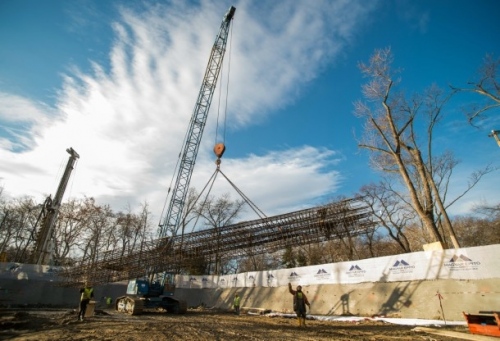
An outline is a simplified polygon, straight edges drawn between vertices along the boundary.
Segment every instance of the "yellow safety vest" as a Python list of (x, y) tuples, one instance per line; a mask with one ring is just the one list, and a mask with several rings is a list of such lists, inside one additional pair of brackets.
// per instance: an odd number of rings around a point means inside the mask
[(93, 288), (84, 288), (84, 291), (83, 291), (81, 296), (81, 300), (87, 299), (89, 300), (91, 299), (91, 295), (93, 291)]

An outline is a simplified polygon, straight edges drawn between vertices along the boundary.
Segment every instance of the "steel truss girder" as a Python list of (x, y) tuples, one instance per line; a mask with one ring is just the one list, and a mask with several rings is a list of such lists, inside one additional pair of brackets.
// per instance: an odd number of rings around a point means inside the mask
[(64, 273), (67, 285), (75, 284), (84, 280), (91, 280), (94, 284), (111, 282), (144, 276), (152, 272), (177, 271), (193, 262), (212, 259), (216, 255), (221, 261), (241, 258), (246, 256), (277, 252), (289, 246), (293, 247), (321, 243), (326, 241), (364, 234), (374, 227), (370, 212), (360, 200), (348, 199), (326, 205), (266, 218), (215, 228), (207, 229), (169, 238), (163, 238), (145, 243), (137, 250), (125, 255), (119, 250), (107, 252), (101, 258), (94, 261), (81, 260), (78, 265)]

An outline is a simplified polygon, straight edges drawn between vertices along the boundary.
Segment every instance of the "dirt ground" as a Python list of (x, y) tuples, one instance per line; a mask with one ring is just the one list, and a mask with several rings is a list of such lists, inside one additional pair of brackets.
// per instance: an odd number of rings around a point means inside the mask
[[(122, 315), (112, 310), (97, 310), (95, 315), (82, 321), (77, 321), (75, 310), (65, 309), (56, 310), (40, 309), (20, 310), (0, 309), (0, 340), (35, 340), (39, 341), (52, 340), (129, 340), (133, 341), (156, 340), (190, 340), (197, 341), (216, 340), (220, 341), (249, 340), (294, 340), (298, 341), (313, 340), (336, 340), (340, 341), (355, 340), (361, 341), (388, 340), (407, 341), (411, 340), (452, 341), (467, 339), (472, 336), (468, 331), (466, 326), (426, 327), (432, 331), (443, 332), (455, 335), (455, 337), (440, 335), (427, 331), (416, 331), (414, 326), (406, 326), (366, 320), (359, 322), (330, 322), (307, 319), (306, 327), (300, 328), (295, 318), (280, 317), (252, 314), (244, 314), (237, 316), (229, 312), (214, 311), (207, 309), (190, 309), (186, 314), (176, 315), (157, 312), (146, 312), (139, 316)], [(467, 338), (456, 337), (462, 335)]]

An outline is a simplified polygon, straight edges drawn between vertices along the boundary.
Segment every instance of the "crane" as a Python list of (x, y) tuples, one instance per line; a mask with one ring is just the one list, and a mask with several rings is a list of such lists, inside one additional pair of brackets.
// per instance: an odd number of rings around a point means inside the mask
[[(219, 33), (215, 41), (200, 91), (181, 152), (180, 157), (182, 164), (178, 172), (173, 198), (163, 221), (158, 239), (142, 243), (139, 248), (126, 255), (120, 247), (101, 254), (95, 259), (82, 259), (78, 266), (64, 269), (59, 273), (66, 278), (65, 286), (78, 286), (84, 280), (96, 284), (129, 280), (126, 295), (115, 299), (116, 308), (120, 313), (139, 314), (145, 309), (159, 308), (174, 313), (185, 313), (187, 308), (186, 302), (175, 298), (175, 274), (182, 268), (198, 262), (202, 258), (208, 258), (218, 252), (224, 253), (224, 260), (235, 259), (250, 253), (255, 254), (267, 254), (282, 250), (289, 245), (302, 246), (343, 237), (347, 234), (351, 236), (363, 234), (374, 226), (369, 209), (359, 198), (348, 199), (313, 208), (236, 224), (178, 235), (174, 233), (179, 226), (184, 204), (200, 141), (218, 76), (220, 72), (228, 36), (230, 22), (234, 15), (236, 9), (232, 6), (224, 16)], [(214, 149), (218, 165), (225, 148), (223, 143), (217, 143)], [(217, 243), (213, 242), (217, 234)], [(168, 231), (172, 231), (171, 235), (167, 236)]]
[(162, 224), (160, 224), (160, 229), (159, 234), (160, 238), (166, 237), (170, 230), (174, 236), (179, 225), (189, 186), (207, 117), (216, 85), (222, 65), (226, 47), (231, 20), (233, 19), (236, 8), (231, 6), (224, 16), (213, 46), (205, 73), (189, 125), (180, 156), (180, 162), (170, 202)]
[[(166, 237), (169, 231), (175, 236), (181, 217), (197, 155), (211, 102), (222, 65), (226, 47), (230, 24), (235, 14), (235, 7), (231, 6), (224, 16), (213, 46), (194, 110), (191, 118), (186, 136), (180, 155), (180, 161), (175, 183), (168, 209), (159, 231), (160, 243), (162, 242), (162, 238)], [(174, 298), (175, 285), (173, 281), (173, 273), (164, 272), (157, 272), (158, 267), (151, 267), (149, 276), (129, 280), (126, 295), (116, 298), (116, 311), (135, 315), (141, 313), (143, 309), (156, 309), (160, 308), (168, 312), (179, 313), (186, 313), (187, 305), (185, 301)]]

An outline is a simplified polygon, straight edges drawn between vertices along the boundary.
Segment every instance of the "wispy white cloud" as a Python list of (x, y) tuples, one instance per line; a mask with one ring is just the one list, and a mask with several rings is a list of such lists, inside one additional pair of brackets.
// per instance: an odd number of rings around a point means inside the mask
[(32, 148), (34, 143), (34, 139), (40, 132), (43, 128), (50, 124), (52, 112), (51, 108), (42, 103), (36, 102), (16, 95), (0, 92), (0, 121), (2, 124), (0, 127), (0, 146), (5, 150), (17, 152), (27, 149)]
[(294, 103), (300, 96), (301, 89), (318, 75), (328, 63), (332, 62), (346, 46), (367, 15), (375, 8), (376, 2), (362, 3), (343, 1), (317, 1), (313, 2), (281, 2), (271, 8), (248, 9), (244, 6), (241, 12), (236, 14), (233, 42), (236, 48), (233, 52), (233, 65), (244, 66), (231, 68), (231, 101), (236, 120), (233, 124), (251, 124), (251, 122), (258, 122), (274, 110)]
[[(125, 7), (121, 8), (121, 17), (112, 23), (115, 38), (109, 54), (110, 67), (94, 63), (91, 73), (86, 73), (76, 66), (64, 76), (64, 83), (59, 92), (55, 113), (33, 100), (17, 98), (18, 107), (12, 110), (25, 113), (20, 117), (34, 127), (22, 133), (31, 140), (28, 151), (13, 152), (8, 140), (0, 146), (1, 168), (5, 193), (17, 196), (26, 194), (39, 196), (54, 192), (61, 169), (68, 156), (63, 151), (71, 146), (81, 155), (67, 196), (90, 196), (119, 210), (147, 200), (155, 214), (159, 214), (197, 95), (212, 44), (223, 13), (229, 6), (210, 1), (202, 1), (198, 7), (188, 6), (179, 1), (169, 5), (152, 5), (143, 12), (135, 12)], [(275, 110), (293, 103), (306, 83), (314, 79), (326, 64), (331, 62), (352, 37), (357, 25), (375, 7), (374, 2), (331, 1), (267, 3), (264, 8), (255, 3), (242, 1), (237, 7), (232, 40), (228, 123), (236, 128), (263, 120)], [(338, 158), (334, 151), (310, 146), (292, 146), (289, 150), (271, 151), (263, 155), (250, 155), (240, 159), (223, 159), (223, 169), (235, 184), (241, 184), (241, 190), (267, 212), (281, 213), (304, 206), (336, 190), (341, 176), (330, 167)], [(215, 117), (209, 117), (192, 184), (200, 189), (214, 168), (211, 149), (215, 128)], [(0, 97), (0, 107), (15, 102), (9, 94)]]

